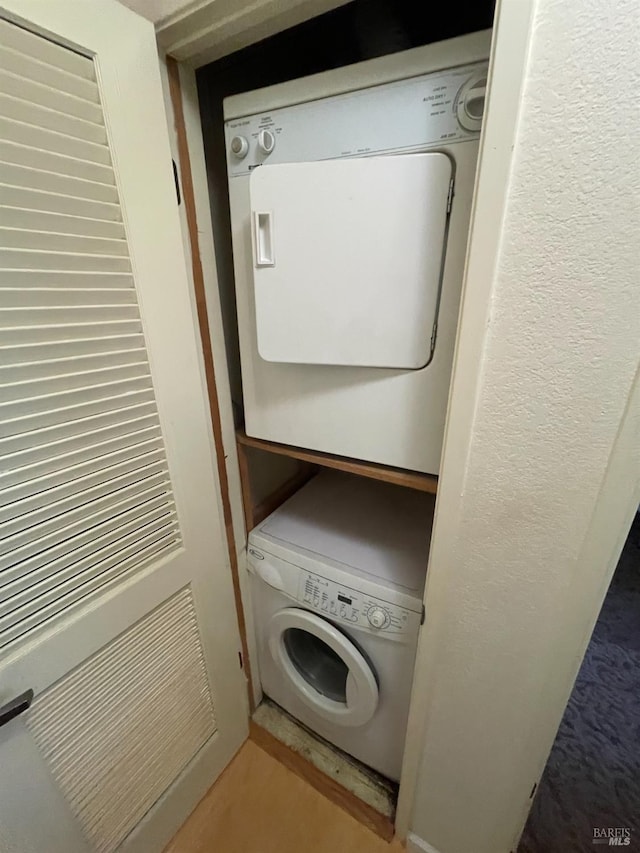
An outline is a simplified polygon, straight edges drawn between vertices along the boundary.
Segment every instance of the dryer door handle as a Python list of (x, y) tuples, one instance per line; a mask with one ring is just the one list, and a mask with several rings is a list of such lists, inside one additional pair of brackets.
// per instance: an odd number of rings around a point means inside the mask
[(253, 245), (254, 249), (254, 261), (256, 267), (275, 266), (273, 230), (273, 216), (271, 212), (260, 212), (254, 211), (253, 215), (254, 221)]

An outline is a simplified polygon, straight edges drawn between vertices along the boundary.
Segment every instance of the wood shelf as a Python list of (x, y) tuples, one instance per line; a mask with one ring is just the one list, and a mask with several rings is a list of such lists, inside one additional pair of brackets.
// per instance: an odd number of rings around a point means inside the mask
[(247, 436), (243, 429), (236, 432), (238, 446), (243, 447), (250, 447), (263, 451), (296, 459), (312, 465), (340, 470), (373, 479), (387, 482), (416, 490), (436, 494), (438, 479), (436, 475), (430, 475), (334, 455), (255, 438)]

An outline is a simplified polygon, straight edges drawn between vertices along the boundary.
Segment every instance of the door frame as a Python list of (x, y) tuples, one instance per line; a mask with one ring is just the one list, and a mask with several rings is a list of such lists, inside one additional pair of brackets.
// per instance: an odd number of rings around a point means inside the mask
[[(182, 172), (185, 167), (181, 161), (188, 157), (192, 180), (182, 187), (183, 194), (192, 194), (196, 225), (189, 224), (182, 209), (183, 236), (188, 252), (199, 252), (209, 329), (212, 358), (216, 368), (217, 402), (210, 407), (219, 411), (222, 448), (216, 447), (218, 466), (225, 468), (234, 540), (237, 562), (231, 571), (237, 574), (233, 584), (241, 593), (236, 600), (243, 639), (250, 660), (254, 662), (249, 689), (250, 702), (253, 709), (261, 702), (262, 692), (257, 668), (258, 652), (246, 556), (247, 535), (245, 530), (240, 471), (228, 373), (209, 193), (195, 70), (203, 65), (290, 26), (273, 17), (265, 31), (248, 28), (241, 32), (238, 43), (227, 41), (226, 31), (213, 29), (205, 35), (191, 30), (188, 15), (177, 13), (173, 19), (158, 22), (157, 29), (167, 111), (173, 144), (176, 134), (186, 137), (186, 151), (174, 148)], [(501, 25), (502, 39), (499, 63), (495, 60), (497, 23), (505, 0), (498, 0), (490, 62), (490, 75), (497, 63), (506, 90), (501, 97), (507, 101), (491, 143), (497, 144), (486, 179), (486, 191), (489, 197), (494, 192), (499, 205), (503, 202), (508, 181), (513, 136), (518, 113), (517, 104), (525, 69), (526, 46), (530, 35), (530, 19), (533, 0), (522, 0)], [(424, 739), (425, 725), (421, 715), (427, 700), (427, 692), (417, 679), (413, 689), (395, 822), (396, 835), (404, 840), (411, 829), (411, 818), (417, 789), (420, 751)], [(172, 96), (167, 71), (173, 65), (178, 74), (182, 111), (175, 105), (176, 86)], [(484, 224), (497, 252), (501, 221), (499, 217)], [(478, 299), (484, 317), (490, 283), (489, 279)], [(328, 10), (322, 0), (313, 0), (309, 5), (317, 8), (309, 18)], [(279, 7), (296, 7), (296, 0), (284, 0)], [(183, 35), (179, 42), (171, 43), (170, 35), (179, 32)], [(522, 47), (521, 51), (510, 51), (509, 39)], [(473, 364), (473, 375), (478, 373), (478, 364)], [(483, 324), (476, 333), (485, 334)], [(424, 605), (428, 607), (425, 589)], [(479, 162), (483, 152), (481, 143)]]
[[(482, 379), (482, 354), (487, 334), (494, 275), (501, 248), (502, 228), (519, 117), (520, 97), (526, 74), (537, 0), (498, 0), (493, 32), (488, 109), (482, 137), (463, 296), (462, 317), (457, 347), (436, 516), (433, 531), (433, 541), (446, 542), (455, 530), (456, 504), (465, 488), (467, 452), (474, 427), (476, 395)], [(238, 19), (237, 27), (224, 18), (219, 29), (191, 29), (187, 15), (159, 22), (158, 39), (183, 61), (179, 62), (189, 159), (194, 177), (194, 197), (214, 358), (217, 368), (224, 453), (229, 483), (229, 496), (240, 566), (246, 538), (224, 346), (207, 183), (194, 69), (292, 25), (293, 20), (278, 18), (267, 0), (259, 5), (262, 22), (256, 29), (250, 16)], [(588, 588), (582, 591), (572, 616), (574, 626), (570, 644), (548, 666), (548, 677), (557, 684), (528, 747), (530, 760), (538, 766), (538, 778), (543, 769), (593, 627), (640, 497), (633, 476), (635, 420), (640, 402), (640, 386), (637, 378), (584, 539), (583, 554), (597, 545), (592, 559), (598, 561)], [(421, 792), (418, 788), (420, 759), (427, 743), (429, 710), (435, 689), (429, 678), (438, 649), (438, 637), (424, 630), (420, 640), (396, 819), (396, 833), (404, 840), (412, 827), (412, 813)], [(443, 579), (447, 571), (446, 547), (442, 545), (435, 560), (432, 553), (424, 602), (427, 615), (440, 604), (433, 578)], [(525, 822), (532, 802), (527, 793), (518, 807), (502, 817), (514, 827), (514, 845)], [(250, 606), (245, 610), (249, 655), (257, 660)], [(309, 5), (311, 17), (341, 4), (315, 0)], [(240, 571), (239, 584), (245, 605), (250, 602), (246, 571)], [(295, 17), (298, 0), (287, 0), (278, 5)], [(434, 849), (422, 841), (409, 838), (409, 850)], [(522, 781), (529, 792), (533, 780), (523, 778), (531, 771), (524, 769)], [(254, 673), (254, 698), (259, 699), (260, 689)]]
[(247, 681), (248, 702), (250, 713), (261, 702), (262, 692), (257, 668), (258, 654), (257, 638), (251, 603), (251, 588), (246, 558), (247, 533), (245, 526), (242, 487), (218, 280), (206, 165), (202, 135), (195, 70), (160, 52), (159, 58), (172, 153), (179, 170), (181, 195), (184, 200), (179, 209), (185, 255), (191, 262), (189, 269), (192, 303), (199, 322), (199, 332), (202, 345), (205, 385), (212, 425), (213, 450), (220, 482), (220, 514), (225, 524), (229, 564), (234, 588), (235, 604), (242, 646), (243, 664)]
[[(187, 156), (192, 180), (182, 187), (183, 194), (192, 194), (196, 225), (190, 225), (182, 208), (183, 238), (193, 262), (193, 250), (199, 253), (208, 320), (212, 358), (216, 368), (217, 401), (215, 407), (219, 412), (222, 448), (216, 447), (218, 466), (225, 468), (237, 560), (234, 583), (240, 594), (236, 600), (243, 639), (250, 660), (254, 662), (249, 690), (252, 709), (261, 702), (262, 692), (257, 668), (258, 652), (246, 556), (247, 535), (245, 530), (241, 482), (227, 362), (208, 184), (196, 79), (197, 68), (294, 24), (283, 24), (274, 15), (265, 30), (248, 27), (239, 34), (238, 41), (228, 41), (224, 26), (206, 32), (192, 30), (188, 14), (177, 13), (174, 18), (156, 23), (171, 136), (184, 134), (187, 151), (174, 148), (182, 173), (185, 167), (182, 162)], [(483, 131), (478, 163), (483, 159), (483, 151), (495, 146), (490, 160), (482, 163), (486, 197), (495, 201), (494, 214), (503, 209), (510, 169), (512, 145), (518, 114), (518, 100), (526, 68), (526, 47), (530, 37), (533, 0), (520, 0), (513, 4), (498, 0), (490, 58), (490, 84), (495, 88), (495, 77), (499, 76), (502, 86), (500, 119), (493, 128), (492, 136)], [(408, 837), (417, 790), (420, 757), (426, 729), (424, 715), (429, 693), (417, 670), (413, 689), (395, 822), (395, 834), (403, 840)], [(498, 252), (502, 216), (483, 222), (483, 239), (487, 241), (485, 281), (475, 290), (479, 324), (468, 332), (480, 345), (486, 330), (484, 322), (492, 280), (492, 260)], [(182, 111), (175, 108), (176, 87), (171, 95), (168, 71), (173, 65), (178, 74)], [(308, 19), (329, 10), (323, 0), (313, 0), (310, 4), (317, 8)], [(468, 365), (469, 380), (479, 377), (479, 362)], [(284, 0), (279, 7), (295, 7), (297, 0)], [(499, 17), (501, 38), (499, 44), (496, 37)], [(430, 607), (425, 588), (424, 607)], [(181, 40), (170, 41), (179, 31)]]

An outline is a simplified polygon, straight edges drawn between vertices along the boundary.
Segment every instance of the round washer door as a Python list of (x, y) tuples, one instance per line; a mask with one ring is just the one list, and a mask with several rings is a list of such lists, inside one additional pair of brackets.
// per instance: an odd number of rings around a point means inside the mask
[(378, 705), (378, 685), (372, 668), (353, 642), (333, 625), (313, 613), (295, 608), (287, 608), (275, 614), (269, 622), (269, 648), (276, 665), (282, 670), (299, 698), (310, 708), (327, 721), (345, 726), (358, 726), (367, 723), (373, 716)]

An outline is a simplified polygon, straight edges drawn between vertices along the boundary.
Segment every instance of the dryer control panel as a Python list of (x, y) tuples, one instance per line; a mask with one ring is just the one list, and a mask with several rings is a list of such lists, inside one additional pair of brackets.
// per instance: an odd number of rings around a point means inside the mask
[(300, 572), (298, 599), (300, 603), (335, 621), (339, 621), (377, 633), (400, 635), (415, 632), (415, 620), (420, 615), (406, 609), (362, 593), (310, 572)]
[(478, 139), (483, 117), (487, 80), (488, 62), (479, 62), (277, 109), (255, 115), (227, 120), (225, 124), (228, 174), (230, 178), (246, 175), (262, 164), (301, 162), (416, 151)]

